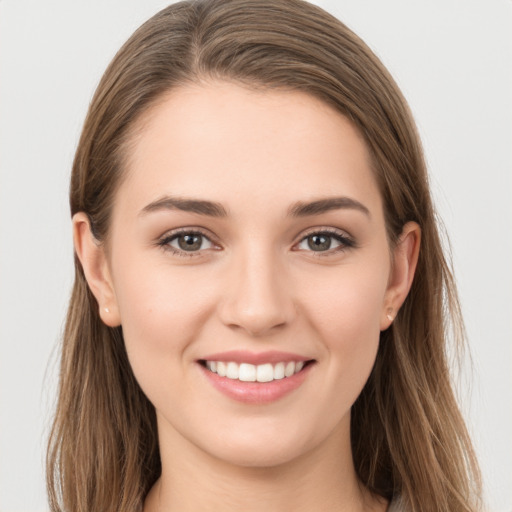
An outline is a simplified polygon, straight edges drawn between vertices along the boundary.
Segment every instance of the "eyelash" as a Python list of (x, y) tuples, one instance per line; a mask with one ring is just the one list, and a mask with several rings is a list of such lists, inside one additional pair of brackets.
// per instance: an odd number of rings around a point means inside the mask
[(211, 236), (205, 232), (197, 228), (191, 229), (184, 228), (173, 232), (165, 234), (162, 238), (158, 240), (157, 245), (163, 249), (163, 250), (168, 251), (175, 255), (182, 257), (195, 257), (199, 256), (201, 251), (190, 251), (190, 252), (177, 249), (171, 246), (170, 243), (174, 240), (183, 235), (192, 235), (190, 236), (198, 235), (203, 237), (212, 243), (211, 244), (215, 246), (215, 242), (211, 241)]
[(356, 241), (347, 234), (332, 228), (325, 228), (321, 229), (315, 229), (305, 234), (296, 245), (298, 245), (305, 241), (310, 237), (315, 236), (325, 236), (335, 240), (340, 244), (338, 247), (324, 251), (316, 251), (310, 250), (309, 252), (315, 257), (327, 257), (357, 247)]
[[(325, 236), (335, 240), (340, 244), (338, 247), (324, 251), (316, 251), (312, 250), (308, 251), (315, 257), (325, 257), (357, 247), (355, 240), (346, 234), (335, 229), (329, 228), (324, 228), (311, 231), (303, 236), (295, 246), (299, 245), (305, 241), (310, 237), (315, 235), (320, 236)], [(171, 247), (170, 243), (182, 235), (201, 236), (205, 238), (214, 246), (217, 245), (211, 239), (210, 235), (198, 228), (190, 229), (184, 228), (182, 229), (165, 234), (162, 238), (157, 241), (157, 245), (165, 251), (169, 251), (174, 255), (181, 257), (197, 257), (201, 255), (201, 250), (188, 252)]]

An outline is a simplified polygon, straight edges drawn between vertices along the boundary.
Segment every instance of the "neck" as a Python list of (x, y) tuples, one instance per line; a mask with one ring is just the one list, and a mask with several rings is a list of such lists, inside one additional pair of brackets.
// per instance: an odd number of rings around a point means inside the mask
[(353, 466), (348, 425), (344, 425), (331, 438), (315, 449), (288, 462), (269, 467), (247, 467), (231, 464), (213, 457), (197, 447), (182, 441), (175, 442), (167, 436), (166, 443), (161, 443), (162, 475), (149, 494), (143, 512), (183, 512), (219, 510), (226, 512), (238, 511), (251, 512), (281, 512), (288, 509), (298, 512), (334, 511), (338, 512), (381, 511), (386, 510), (386, 504), (376, 499), (359, 483)]

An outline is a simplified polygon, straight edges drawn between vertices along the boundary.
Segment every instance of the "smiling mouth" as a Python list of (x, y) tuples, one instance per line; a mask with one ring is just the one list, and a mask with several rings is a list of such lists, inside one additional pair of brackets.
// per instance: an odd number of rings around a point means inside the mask
[(293, 376), (304, 370), (308, 366), (314, 362), (314, 360), (304, 361), (295, 361), (279, 362), (274, 364), (268, 363), (256, 365), (248, 363), (238, 363), (231, 361), (224, 362), (222, 361), (200, 360), (199, 363), (211, 372), (216, 374), (220, 377), (243, 382), (254, 382), (265, 383), (288, 378)]

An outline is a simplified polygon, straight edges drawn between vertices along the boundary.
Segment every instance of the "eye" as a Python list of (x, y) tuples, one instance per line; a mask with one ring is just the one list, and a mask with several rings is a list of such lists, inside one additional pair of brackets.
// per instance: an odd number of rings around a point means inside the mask
[(182, 253), (189, 253), (190, 256), (200, 251), (214, 248), (213, 242), (204, 234), (198, 231), (180, 231), (180, 232), (164, 236), (158, 243), (163, 248), (179, 255), (185, 255)]
[(331, 253), (355, 246), (355, 242), (346, 235), (339, 232), (322, 231), (311, 233), (302, 239), (297, 246), (298, 250), (312, 251), (318, 253), (327, 252)]

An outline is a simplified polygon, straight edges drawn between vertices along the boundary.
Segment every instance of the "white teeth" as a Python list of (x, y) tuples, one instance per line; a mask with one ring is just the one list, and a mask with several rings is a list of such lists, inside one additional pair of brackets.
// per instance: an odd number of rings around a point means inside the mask
[(257, 376), (256, 380), (259, 382), (269, 382), (273, 380), (274, 380), (274, 373), (273, 366), (270, 364), (265, 364), (261, 365), (257, 365)]
[(295, 363), (293, 362), (288, 362), (285, 367), (285, 377), (289, 377), (293, 375), (295, 370)]
[(238, 380), (239, 376), (239, 365), (233, 362), (229, 362), (227, 365), (226, 377), (231, 378), (229, 379), (234, 379)]
[(226, 376), (226, 364), (223, 362), (219, 362), (221, 361), (217, 362), (217, 372), (216, 372), (219, 376), (224, 377)]
[(256, 368), (253, 364), (241, 363), (239, 369), (239, 380), (247, 382), (252, 382), (256, 381)]
[(277, 363), (274, 368), (274, 379), (281, 379), (285, 377), (285, 363)]
[(234, 362), (210, 361), (206, 361), (206, 367), (214, 373), (216, 373), (221, 377), (248, 382), (269, 382), (289, 377), (302, 370), (304, 363), (303, 361), (293, 362), (280, 362), (273, 365), (269, 363), (258, 365), (254, 365), (247, 363), (238, 364)]

